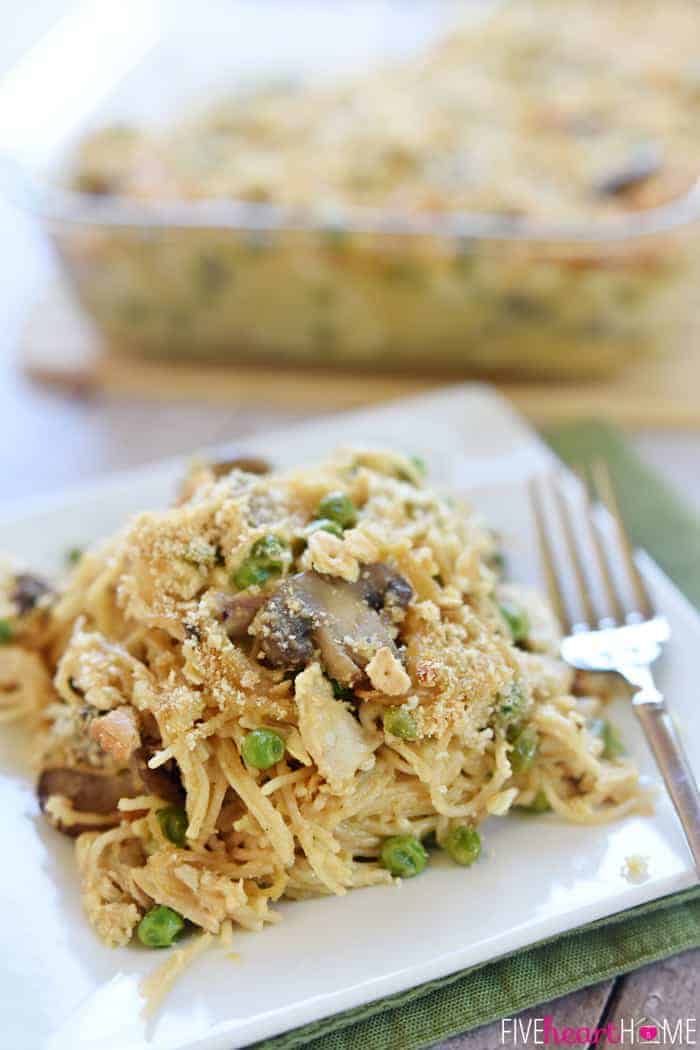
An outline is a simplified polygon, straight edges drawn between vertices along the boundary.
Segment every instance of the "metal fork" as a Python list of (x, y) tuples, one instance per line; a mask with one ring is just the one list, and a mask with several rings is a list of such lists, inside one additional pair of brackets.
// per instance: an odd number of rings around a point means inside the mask
[[(634, 689), (633, 705), (683, 827), (696, 869), (700, 874), (700, 792), (661, 692), (655, 686), (652, 668), (670, 637), (669, 621), (654, 612), (651, 598), (637, 565), (607, 467), (599, 462), (592, 467), (593, 502), (589, 493), (587, 479), (582, 476), (583, 488), (580, 511), (585, 543), (576, 528), (572, 503), (559, 480), (532, 481), (529, 491), (550, 599), (566, 634), (561, 646), (561, 656), (571, 666), (581, 670), (618, 673)], [(608, 509), (612, 517), (611, 536), (601, 530), (594, 502)], [(559, 521), (559, 545), (555, 544), (551, 518)], [(564, 582), (567, 576), (579, 598), (575, 603)], [(567, 562), (568, 574), (558, 567)], [(550, 498), (545, 500), (546, 488), (550, 489)]]

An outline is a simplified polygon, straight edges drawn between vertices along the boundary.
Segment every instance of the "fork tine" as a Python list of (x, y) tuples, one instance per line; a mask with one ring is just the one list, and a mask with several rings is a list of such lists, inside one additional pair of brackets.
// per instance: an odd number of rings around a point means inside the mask
[(538, 541), (550, 602), (564, 631), (569, 634), (572, 629), (572, 623), (567, 611), (566, 601), (564, 593), (559, 582), (554, 551), (547, 526), (543, 502), (536, 479), (532, 479), (529, 484), (529, 493), (532, 511), (535, 523)]
[(654, 616), (654, 612), (650, 597), (635, 560), (631, 542), (621, 514), (619, 504), (608, 466), (604, 461), (595, 461), (592, 466), (592, 473), (599, 500), (608, 510), (612, 516), (625, 567), (632, 586), (638, 607), (633, 611), (648, 619)]
[(599, 621), (599, 626), (611, 626), (615, 623), (624, 623), (625, 614), (611, 570), (608, 556), (601, 535), (594, 519), (591, 497), (587, 476), (582, 466), (578, 465), (575, 469), (583, 487), (584, 499), (584, 522), (589, 538), (591, 547), (595, 554), (605, 598), (613, 616), (607, 616)]
[(562, 530), (569, 561), (573, 570), (576, 582), (577, 590), (583, 609), (584, 621), (576, 626), (593, 626), (596, 620), (596, 616), (592, 603), (589, 586), (573, 524), (571, 508), (562, 486), (561, 479), (557, 479), (554, 488), (557, 505), (562, 525)]

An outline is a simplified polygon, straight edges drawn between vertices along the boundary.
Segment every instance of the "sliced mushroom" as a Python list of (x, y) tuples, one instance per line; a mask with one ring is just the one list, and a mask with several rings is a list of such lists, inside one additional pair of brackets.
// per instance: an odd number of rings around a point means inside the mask
[(392, 610), (406, 610), (413, 596), (413, 591), (408, 581), (399, 573), (384, 563), (374, 563), (365, 567), (360, 574), (359, 581), (364, 599), (376, 612), (388, 607)]
[(252, 594), (245, 592), (234, 594), (227, 594), (223, 592), (219, 592), (213, 596), (213, 607), (224, 625), (228, 637), (232, 639), (240, 639), (246, 637), (249, 628), (255, 616), (266, 600), (267, 596), (263, 594)]
[[(94, 830), (94, 825), (79, 822), (64, 824), (46, 811), (46, 803), (51, 796), (66, 798), (75, 812), (97, 814), (112, 818), (111, 825), (117, 825), (121, 817), (118, 807), (120, 798), (133, 798), (146, 792), (173, 804), (184, 805), (185, 795), (175, 762), (170, 763), (155, 770), (148, 769), (147, 761), (149, 753), (144, 747), (133, 754), (130, 767), (115, 772), (83, 767), (49, 767), (41, 772), (36, 788), (41, 810), (58, 830), (74, 838), (85, 830)], [(105, 822), (101, 827), (111, 826)]]
[(131, 767), (140, 782), (140, 791), (145, 791), (172, 804), (179, 805), (184, 804), (186, 794), (181, 781), (178, 767), (174, 760), (152, 770), (148, 765), (148, 761), (152, 754), (152, 750), (148, 748), (141, 748), (132, 756)]
[(270, 463), (262, 457), (257, 457), (250, 455), (242, 455), (229, 459), (212, 462), (210, 468), (215, 478), (219, 478), (225, 476), (235, 469), (251, 474), (262, 475), (269, 473), (271, 469)]
[(385, 646), (394, 654), (397, 650), (390, 624), (377, 609), (390, 605), (389, 594), (399, 605), (410, 602), (411, 586), (397, 573), (385, 566), (378, 565), (374, 573), (367, 572), (355, 584), (307, 571), (286, 579), (262, 608), (253, 625), (262, 653), (273, 666), (296, 670), (309, 664), (318, 648), (326, 672), (342, 684), (355, 686), (365, 682), (364, 668), (378, 650)]
[(27, 573), (22, 573), (15, 576), (14, 587), (11, 594), (11, 599), (16, 607), (19, 615), (24, 615), (32, 611), (38, 602), (43, 596), (51, 591), (50, 585), (43, 579), (35, 575)]
[(395, 641), (389, 626), (382, 616), (367, 604), (361, 587), (344, 581), (330, 581), (319, 577), (314, 587), (317, 599), (322, 610), (321, 622), (314, 639), (319, 647), (326, 668), (331, 676), (346, 685), (357, 685), (364, 681), (364, 668), (378, 650), (385, 646), (396, 653)]
[(352, 686), (361, 684), (364, 678), (361, 666), (355, 661), (346, 648), (344, 644), (339, 643), (336, 632), (323, 624), (315, 631), (315, 638), (324, 668), (331, 677), (343, 685)]
[(293, 670), (306, 666), (314, 656), (314, 645), (311, 635), (321, 620), (312, 595), (307, 592), (306, 582), (311, 573), (303, 573), (284, 580), (262, 608), (255, 621), (254, 632), (258, 639), (262, 653), (272, 666)]
[[(143, 786), (137, 773), (130, 769), (114, 772), (103, 772), (95, 769), (56, 767), (43, 770), (37, 783), (37, 794), (42, 812), (46, 812), (46, 804), (51, 796), (58, 796), (68, 799), (74, 811), (114, 816), (114, 825), (119, 821), (118, 803), (121, 798), (135, 796), (142, 792)], [(90, 828), (90, 824), (76, 824), (64, 825), (47, 815), (48, 819), (61, 831), (73, 837)]]

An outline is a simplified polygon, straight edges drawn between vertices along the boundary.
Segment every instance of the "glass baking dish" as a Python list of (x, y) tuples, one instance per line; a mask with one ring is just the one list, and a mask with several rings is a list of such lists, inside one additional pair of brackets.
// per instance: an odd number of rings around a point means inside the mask
[[(699, 266), (698, 227), (700, 192), (696, 184), (662, 205), (599, 221), (561, 222), (504, 214), (386, 210), (361, 206), (329, 207), (323, 199), (306, 208), (269, 200), (262, 203), (230, 199), (141, 201), (66, 188), (65, 159), (85, 132), (106, 125), (137, 125), (159, 130), (194, 105), (234, 87), (244, 96), (261, 83), (331, 80), (418, 53), (468, 11), (475, 18), (489, 18), (493, 3), (361, 1), (337, 3), (234, 0), (192, 10), (191, 5), (130, 3), (120, 8), (118, 21), (102, 6), (67, 18), (0, 90), (0, 127), (12, 130), (25, 199), (45, 226), (80, 301), (112, 345), (127, 352), (172, 359), (288, 361), (354, 368), (581, 376), (607, 373), (645, 352), (670, 348), (689, 327)], [(45, 91), (60, 99), (47, 121)]]

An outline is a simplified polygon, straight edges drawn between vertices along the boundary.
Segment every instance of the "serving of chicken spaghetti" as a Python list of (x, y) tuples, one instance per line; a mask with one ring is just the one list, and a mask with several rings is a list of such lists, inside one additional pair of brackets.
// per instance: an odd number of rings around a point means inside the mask
[(39, 801), (46, 820), (75, 839), (85, 910), (98, 935), (109, 945), (125, 945), (134, 935), (151, 948), (171, 945), (190, 924), (214, 936), (237, 925), (254, 930), (280, 918), (273, 905), (280, 899), (332, 894), (421, 874), (438, 848), (463, 867), (488, 863), (486, 819), (552, 811), (561, 819), (585, 823), (614, 819), (648, 806), (635, 769), (603, 714), (604, 701), (558, 660), (558, 627), (544, 601), (502, 580), (495, 540), (467, 508), (427, 488), (422, 462), (385, 451), (343, 451), (317, 465), (277, 473), (255, 459), (193, 466), (172, 510), (139, 514), (105, 545), (77, 556), (68, 577), (55, 587), (26, 570), (8, 569), (0, 595), (0, 717), (26, 717), (36, 742)]

